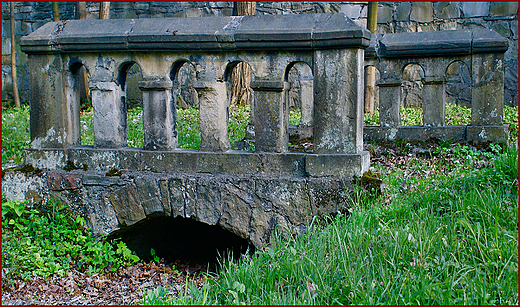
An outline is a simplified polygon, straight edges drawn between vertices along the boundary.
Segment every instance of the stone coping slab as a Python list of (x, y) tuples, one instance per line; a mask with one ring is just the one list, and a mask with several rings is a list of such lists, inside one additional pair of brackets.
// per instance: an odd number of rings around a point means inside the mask
[(48, 23), (21, 39), (21, 49), (27, 53), (52, 52), (135, 51), (159, 50), (178, 51), (186, 50), (215, 51), (272, 49), (307, 50), (349, 47), (367, 47), (371, 36), (370, 32), (356, 24), (342, 13), (330, 13), (326, 14), (278, 15), (236, 16), (226, 17), (160, 18), (136, 19), (82, 20), (68, 20)]
[(464, 141), (479, 144), (491, 142), (497, 142), (502, 143), (507, 142), (509, 135), (508, 128), (508, 124), (492, 126), (453, 125), (436, 127), (431, 126), (410, 126), (390, 127), (364, 126), (364, 140), (368, 142), (373, 141), (393, 142), (399, 139), (415, 142), (426, 141), (431, 139), (435, 139), (443, 141)]
[(193, 150), (151, 151), (135, 148), (113, 149), (97, 149), (85, 146), (73, 148), (61, 149), (24, 149), (24, 163), (40, 169), (63, 169), (68, 165), (76, 168), (108, 172), (112, 169), (129, 171), (168, 172), (201, 173), (239, 175), (268, 175), (302, 177), (347, 177), (360, 176), (369, 169), (370, 157), (369, 152), (363, 151), (357, 154), (334, 154), (284, 153), (251, 153), (231, 150), (227, 152), (217, 153), (201, 152)]
[(476, 53), (493, 52), (505, 52), (508, 48), (508, 40), (496, 32), (490, 29), (474, 29), (470, 30), (457, 30), (414, 32), (383, 34), (374, 35), (371, 39), (369, 46), (365, 51), (366, 58), (381, 57), (443, 56), (458, 55), (467, 55)]

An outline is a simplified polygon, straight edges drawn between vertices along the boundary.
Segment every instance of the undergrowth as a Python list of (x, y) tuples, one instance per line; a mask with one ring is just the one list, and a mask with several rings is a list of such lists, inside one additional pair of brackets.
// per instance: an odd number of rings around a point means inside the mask
[(140, 259), (120, 241), (107, 241), (102, 238), (97, 238), (86, 228), (84, 219), (80, 216), (76, 216), (65, 207), (54, 201), (48, 202), (44, 208), (40, 209), (28, 208), (25, 203), (17, 201), (4, 201), (2, 205), (2, 265), (3, 271), (6, 275), (2, 282), (11, 282), (17, 279), (29, 280), (37, 276), (46, 278), (55, 274), (62, 276), (67, 275), (70, 269), (76, 269), (89, 274), (89, 275), (117, 270), (118, 267), (136, 264)]

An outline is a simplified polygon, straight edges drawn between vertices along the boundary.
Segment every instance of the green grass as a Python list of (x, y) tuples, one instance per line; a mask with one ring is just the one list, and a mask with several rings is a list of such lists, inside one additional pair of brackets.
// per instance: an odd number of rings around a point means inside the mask
[[(318, 304), (322, 305), (339, 304), (412, 304), (417, 305), (440, 304), (518, 304), (518, 220), (517, 199), (518, 147), (502, 153), (484, 153), (462, 146), (459, 150), (472, 151), (471, 156), (460, 163), (459, 156), (450, 150), (440, 154), (441, 160), (413, 161), (411, 168), (393, 170), (377, 166), (385, 185), (383, 196), (376, 196), (358, 187), (353, 195), (353, 205), (349, 216), (340, 215), (324, 226), (316, 224), (314, 230), (287, 240), (276, 238), (269, 248), (238, 260), (224, 263), (221, 272), (209, 278), (202, 289), (189, 285), (175, 296), (167, 296), (165, 288), (149, 292), (142, 302), (148, 304)], [(431, 177), (411, 176), (411, 172), (422, 173), (433, 170)], [(477, 159), (487, 165), (479, 169), (473, 168)], [(402, 188), (403, 178), (407, 178), (407, 188)]]

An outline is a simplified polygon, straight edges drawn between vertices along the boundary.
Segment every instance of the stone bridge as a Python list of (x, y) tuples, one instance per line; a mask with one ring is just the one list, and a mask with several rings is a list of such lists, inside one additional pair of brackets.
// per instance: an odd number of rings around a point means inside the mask
[[(260, 247), (267, 245), (274, 227), (293, 233), (302, 232), (313, 217), (326, 215), (348, 206), (353, 177), (362, 175), (370, 167), (369, 153), (363, 150), (363, 135), (370, 140), (393, 141), (397, 139), (424, 140), (431, 138), (486, 142), (507, 140), (507, 130), (503, 124), (503, 55), (508, 43), (492, 31), (450, 31), (372, 35), (341, 13), (263, 16), (148, 19), (79, 20), (48, 23), (21, 40), (22, 50), (27, 53), (31, 70), (31, 148), (24, 151), (26, 172), (8, 172), (4, 174), (2, 190), (6, 199), (27, 199), (37, 204), (52, 197), (63, 201), (85, 218), (94, 232), (108, 234), (159, 216), (183, 217), (224, 228)], [(228, 138), (228, 117), (231, 87), (230, 72), (241, 61), (251, 66), (253, 91), (251, 125), (254, 129), (255, 152), (231, 150)], [(196, 71), (195, 88), (198, 94), (201, 141), (199, 150), (179, 150), (175, 99), (179, 70), (186, 63)], [(444, 126), (445, 85), (458, 69), (466, 69), (471, 77), (472, 124), (467, 126)], [(419, 65), (422, 69), (424, 126), (401, 127), (399, 111), (403, 68), (410, 63)], [(138, 65), (144, 78), (139, 84), (143, 101), (144, 147), (127, 148), (126, 115), (126, 74), (133, 65)], [(88, 72), (94, 115), (94, 146), (81, 146), (79, 111), (79, 71), (82, 66)], [(373, 65), (379, 70), (380, 127), (363, 127), (364, 67)], [(301, 88), (302, 116), (300, 126), (288, 126), (289, 71), (297, 67)], [(312, 138), (313, 152), (288, 152), (289, 136)]]
[[(369, 167), (369, 153), (363, 150), (363, 71), (364, 51), (372, 36), (341, 13), (277, 16), (219, 17), (154, 19), (82, 20), (50, 22), (21, 40), (22, 50), (27, 53), (31, 74), (31, 148), (24, 152), (25, 164), (36, 168), (39, 174), (32, 176), (19, 172), (8, 172), (4, 177), (4, 195), (8, 198), (26, 198), (36, 202), (52, 197), (62, 200), (85, 217), (94, 233), (110, 233), (157, 216), (166, 216), (190, 218), (211, 225), (218, 225), (250, 241), (258, 248), (266, 245), (275, 226), (292, 233), (301, 232), (314, 216), (326, 215), (346, 207), (353, 177), (362, 175)], [(255, 152), (229, 150), (228, 119), (230, 90), (229, 71), (240, 62), (248, 62), (252, 71), (253, 104), (251, 121), (255, 128)], [(295, 66), (304, 67), (313, 80), (312, 114), (314, 151), (310, 153), (288, 153), (288, 71)], [(195, 86), (199, 97), (201, 141), (199, 150), (179, 150), (173, 87), (180, 67), (186, 63), (192, 64), (196, 72)], [(143, 98), (144, 148), (127, 148), (125, 90), (126, 73), (132, 65), (139, 65), (145, 80), (139, 83)], [(78, 71), (83, 65), (88, 72), (94, 115), (94, 146), (81, 146), (79, 111)]]

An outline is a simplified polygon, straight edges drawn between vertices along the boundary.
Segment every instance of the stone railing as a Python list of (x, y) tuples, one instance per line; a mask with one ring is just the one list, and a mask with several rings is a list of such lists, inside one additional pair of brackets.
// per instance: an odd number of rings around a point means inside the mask
[[(394, 141), (398, 139), (413, 141), (420, 141), (431, 139), (468, 141), (472, 143), (505, 142), (508, 138), (508, 129), (503, 123), (504, 93), (504, 53), (508, 47), (508, 41), (497, 33), (487, 29), (440, 31), (375, 35), (365, 53), (365, 66), (375, 66), (381, 76), (376, 84), (379, 88), (379, 105), (380, 127), (368, 126), (364, 128), (365, 141)], [(423, 126), (401, 126), (400, 107), (404, 68), (410, 64), (419, 65), (422, 72), (422, 94)], [(468, 75), (466, 85), (470, 91), (471, 125), (445, 125), (445, 116), (446, 86), (450, 79), (460, 79), (463, 69)]]
[[(210, 159), (218, 153), (222, 156), (232, 156), (231, 161), (241, 161), (252, 167), (233, 167), (226, 169), (221, 162), (217, 168), (232, 173), (242, 168), (244, 172), (257, 172), (259, 168), (279, 168), (259, 161), (258, 154), (275, 154), (286, 159), (304, 161), (305, 167), (296, 173), (314, 176), (346, 176), (361, 175), (369, 166), (369, 154), (363, 151), (362, 115), (364, 50), (369, 44), (370, 34), (340, 13), (308, 15), (147, 19), (65, 21), (48, 23), (21, 40), (22, 50), (28, 54), (31, 75), (31, 138), (33, 151), (27, 151), (26, 158), (32, 163), (39, 163), (31, 155), (39, 149), (49, 148), (78, 149), (81, 143), (80, 134), (77, 71), (83, 65), (89, 73), (92, 98), (95, 152), (123, 148), (128, 152), (126, 134), (125, 80), (127, 68), (135, 64), (139, 65), (144, 79), (139, 85), (143, 96), (144, 150), (130, 153), (146, 168), (153, 168), (153, 159), (145, 158), (146, 155), (165, 155), (177, 160), (184, 155), (193, 156), (195, 152), (177, 149), (176, 110), (172, 89), (179, 68), (186, 62), (195, 66), (197, 79), (194, 85), (199, 97), (201, 140), (198, 156)], [(290, 87), (287, 78), (289, 68), (301, 64), (311, 68), (314, 85), (314, 112), (309, 122), (313, 122), (314, 138), (314, 152), (310, 155), (288, 154), (288, 122), (287, 93)], [(252, 111), (255, 130), (255, 153), (251, 154), (229, 150), (228, 130), (229, 84), (228, 79), (231, 69), (239, 62), (248, 62), (252, 71), (251, 87), (254, 93)], [(206, 168), (207, 161), (197, 166), (197, 158), (188, 164), (171, 164), (167, 167), (180, 171)], [(100, 162), (92, 158), (81, 162), (98, 168)], [(76, 151), (61, 151), (70, 155)]]

